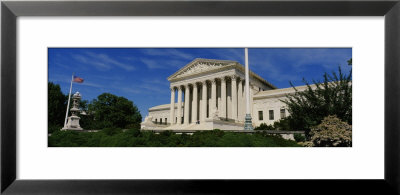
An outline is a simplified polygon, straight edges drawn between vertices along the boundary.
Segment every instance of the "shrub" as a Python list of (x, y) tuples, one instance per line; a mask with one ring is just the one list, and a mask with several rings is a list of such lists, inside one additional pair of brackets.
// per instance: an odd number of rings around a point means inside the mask
[(256, 130), (274, 130), (274, 126), (272, 125), (268, 125), (265, 123), (261, 123), (260, 126), (259, 126), (253, 129)]
[(300, 129), (292, 129), (291, 124), (290, 126), (290, 121), (291, 117), (289, 116), (290, 117), (283, 118), (278, 121), (274, 122), (273, 127), (274, 130), (282, 130), (286, 131), (295, 130), (302, 130)]
[(285, 147), (296, 147), (300, 146), (294, 141), (284, 139), (278, 136), (273, 136), (269, 135), (265, 132), (259, 132), (252, 134), (230, 132), (226, 132), (219, 130), (196, 132), (191, 135), (189, 134), (177, 134), (170, 131), (165, 131), (158, 134), (151, 131), (142, 131), (131, 129), (121, 132), (121, 129), (112, 128), (108, 128), (98, 132), (59, 131), (57, 131), (48, 137), (48, 146), (53, 147)]
[(312, 146), (323, 147), (329, 147), (333, 146), (344, 147), (351, 147), (352, 143), (352, 126), (342, 121), (335, 116), (327, 116), (322, 120), (321, 124), (311, 128), (310, 134)]
[(105, 128), (101, 131), (107, 135), (112, 136), (116, 134), (122, 133), (122, 129), (118, 128)]
[(304, 142), (305, 140), (305, 136), (301, 134), (297, 133), (295, 133), (294, 136), (295, 141), (298, 142)]
[(56, 132), (56, 131), (60, 131), (60, 130), (62, 127), (58, 125), (50, 124), (49, 123), (48, 129), (48, 133), (51, 133), (49, 134)]

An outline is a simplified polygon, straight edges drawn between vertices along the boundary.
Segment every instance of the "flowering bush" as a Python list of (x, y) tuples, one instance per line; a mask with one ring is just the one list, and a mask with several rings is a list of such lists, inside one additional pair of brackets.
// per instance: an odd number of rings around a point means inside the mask
[(321, 147), (330, 147), (334, 146), (341, 147), (351, 147), (352, 143), (352, 126), (342, 121), (334, 115), (335, 116), (328, 116), (324, 118), (320, 124), (316, 126), (311, 128), (310, 134), (311, 138), (310, 142), (312, 143), (307, 146)]

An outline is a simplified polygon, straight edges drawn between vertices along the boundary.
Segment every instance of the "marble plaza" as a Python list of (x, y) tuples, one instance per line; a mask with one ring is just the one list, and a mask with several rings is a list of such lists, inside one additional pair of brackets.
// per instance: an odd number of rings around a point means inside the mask
[[(236, 61), (203, 59), (196, 59), (191, 62), (167, 78), (170, 83), (171, 94), (170, 104), (166, 104), (155, 106), (149, 109), (149, 113), (141, 125), (142, 130), (210, 130), (214, 129), (229, 130), (243, 130), (246, 111), (245, 96), (245, 67)], [(284, 103), (279, 100), (287, 97), (286, 94), (294, 93), (294, 88), (289, 88), (279, 89), (255, 73), (250, 71), (249, 75), (250, 91), (250, 111), (252, 118), (252, 122), (254, 127), (258, 126), (262, 123), (271, 124), (285, 117), (289, 114)], [(298, 86), (297, 90), (305, 90), (307, 86)]]

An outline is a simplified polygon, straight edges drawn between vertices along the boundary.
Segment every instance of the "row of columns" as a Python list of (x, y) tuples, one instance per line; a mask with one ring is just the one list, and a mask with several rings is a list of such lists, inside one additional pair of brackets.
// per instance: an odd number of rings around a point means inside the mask
[[(218, 110), (220, 117), (228, 117), (227, 110), (227, 79), (224, 75), (224, 77), (211, 79), (193, 83), (188, 83), (184, 85), (177, 86), (171, 87), (170, 120), (172, 124), (189, 124), (190, 100), (190, 86), (193, 86), (192, 107), (191, 113), (192, 117), (192, 122), (196, 122), (199, 117), (200, 122), (204, 122), (207, 117), (207, 106), (209, 109), (208, 111), (210, 116), (216, 110)], [(237, 121), (239, 117), (244, 119), (244, 103), (243, 82), (242, 84), (243, 79), (235, 75), (229, 76), (231, 80), (231, 94), (232, 100), (231, 109), (231, 119)], [(221, 104), (218, 104), (218, 109), (217, 106), (217, 79), (221, 81)], [(211, 98), (209, 102), (212, 105), (207, 105), (208, 93), (208, 90), (207, 81), (211, 81)], [(197, 83), (201, 83), (201, 102), (198, 109), (198, 107), (199, 100), (198, 95), (198, 87)], [(184, 116), (182, 122), (182, 97), (183, 89), (185, 94), (184, 109)], [(178, 90), (178, 94), (177, 111), (175, 115), (175, 91), (176, 87)], [(198, 117), (198, 110), (199, 108), (201, 111)], [(238, 106), (241, 112), (238, 115)], [(238, 91), (240, 92), (238, 96)], [(239, 83), (236, 81), (239, 80)]]

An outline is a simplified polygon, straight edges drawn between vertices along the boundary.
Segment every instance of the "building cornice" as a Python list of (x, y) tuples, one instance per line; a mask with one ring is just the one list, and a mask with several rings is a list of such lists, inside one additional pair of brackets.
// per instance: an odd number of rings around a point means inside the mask
[[(200, 76), (211, 73), (222, 71), (220, 70), (236, 69), (244, 73), (245, 71), (245, 67), (239, 63), (235, 61), (227, 60), (204, 59), (201, 58), (196, 58), (196, 59), (192, 61), (176, 72), (170, 76), (168, 77), (168, 81), (173, 82), (184, 80), (188, 78)], [(210, 70), (205, 70), (205, 71), (189, 73), (186, 75), (180, 77), (176, 77), (186, 71), (187, 71), (190, 66), (193, 66), (200, 63), (209, 64), (211, 64), (216, 67), (218, 68), (210, 68)], [(258, 80), (262, 83), (268, 86), (273, 89), (277, 89), (277, 87), (273, 85), (264, 79), (260, 76), (251, 71), (250, 72), (250, 76)]]

